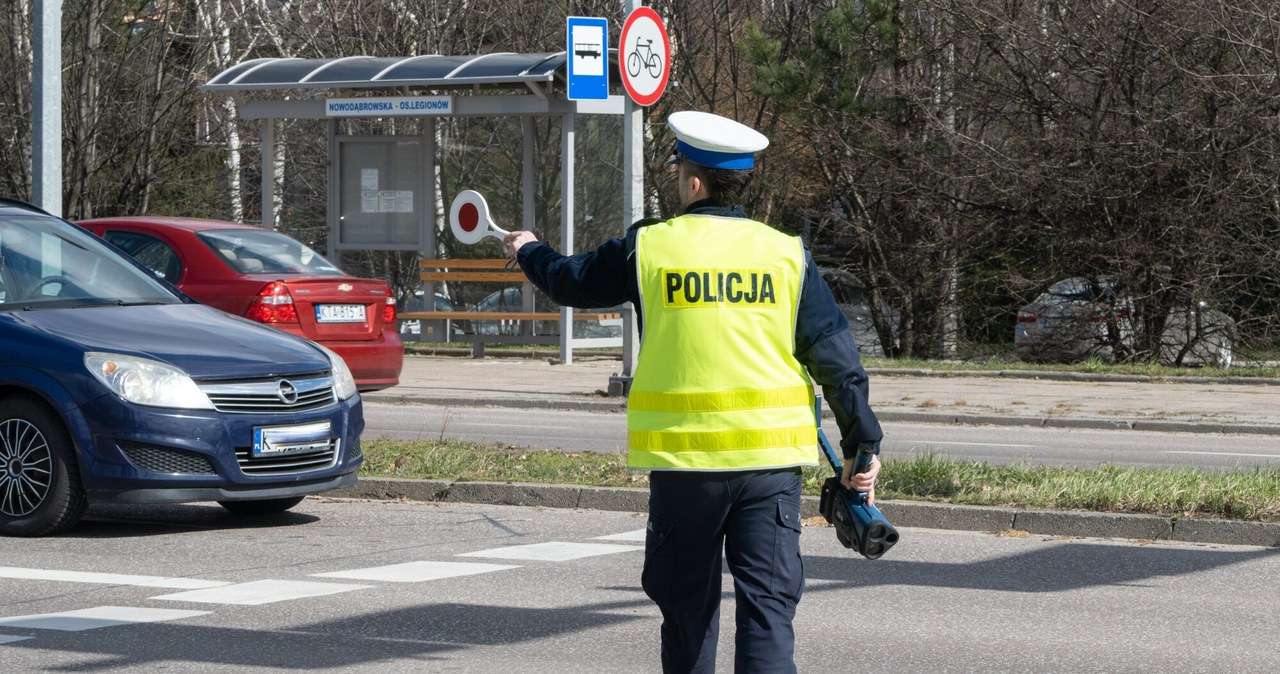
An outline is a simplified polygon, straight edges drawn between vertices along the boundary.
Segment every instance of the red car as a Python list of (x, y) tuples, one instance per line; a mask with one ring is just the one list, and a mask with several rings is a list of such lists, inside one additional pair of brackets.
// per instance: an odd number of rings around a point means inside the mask
[(76, 223), (119, 247), (198, 302), (319, 342), (343, 357), (361, 390), (375, 390), (397, 385), (403, 362), (403, 347), (397, 331), (395, 300), (388, 284), (383, 280), (351, 277), (309, 247), (284, 234), (253, 225), (189, 218), (137, 216), (85, 220)]

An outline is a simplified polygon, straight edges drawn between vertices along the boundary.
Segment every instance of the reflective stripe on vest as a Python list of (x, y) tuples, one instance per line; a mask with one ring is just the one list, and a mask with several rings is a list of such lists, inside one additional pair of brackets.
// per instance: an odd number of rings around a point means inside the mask
[(645, 331), (628, 400), (629, 465), (636, 468), (726, 471), (816, 464), (817, 454), (811, 381), (794, 356), (795, 317), (806, 264), (800, 240), (748, 219), (687, 215), (641, 229), (637, 234), (636, 259)]

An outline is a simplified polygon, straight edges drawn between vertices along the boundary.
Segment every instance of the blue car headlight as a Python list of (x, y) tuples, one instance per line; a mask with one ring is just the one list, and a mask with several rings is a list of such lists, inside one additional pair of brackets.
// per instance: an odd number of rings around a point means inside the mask
[(87, 352), (84, 357), (85, 366), (97, 379), (126, 401), (142, 405), (186, 409), (215, 409), (208, 397), (185, 372), (168, 364), (141, 357), (101, 352)]
[(334, 390), (338, 400), (346, 400), (357, 394), (358, 389), (353, 375), (341, 356), (321, 344), (314, 344), (319, 348), (329, 357), (331, 364), (331, 370), (334, 382)]

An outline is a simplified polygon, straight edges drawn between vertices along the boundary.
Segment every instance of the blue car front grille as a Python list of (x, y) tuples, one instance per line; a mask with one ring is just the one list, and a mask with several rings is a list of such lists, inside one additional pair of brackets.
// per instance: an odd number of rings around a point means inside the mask
[(142, 470), (159, 473), (175, 474), (212, 475), (217, 473), (208, 459), (202, 456), (170, 449), (135, 443), (121, 443), (118, 448), (134, 466)]
[(266, 457), (254, 457), (251, 448), (236, 448), (236, 459), (244, 475), (272, 475), (298, 473), (325, 469), (335, 465), (341, 441), (335, 439), (328, 442), (325, 447), (308, 452)]
[(235, 382), (208, 382), (199, 384), (200, 389), (208, 396), (218, 411), (226, 413), (287, 413), (322, 408), (335, 402), (333, 378), (329, 375), (317, 376), (311, 375), (297, 378), (285, 377)]
[(348, 451), (348, 460), (352, 461), (363, 458), (361, 442), (358, 436), (351, 441)]

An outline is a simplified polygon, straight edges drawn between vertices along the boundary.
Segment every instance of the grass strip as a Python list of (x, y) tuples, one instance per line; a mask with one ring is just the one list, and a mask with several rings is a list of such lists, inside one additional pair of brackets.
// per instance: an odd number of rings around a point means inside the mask
[(1267, 364), (1239, 365), (1231, 368), (1201, 367), (1179, 367), (1148, 362), (1122, 363), (1106, 363), (1095, 358), (1075, 363), (1028, 363), (1005, 357), (949, 361), (906, 358), (885, 358), (864, 356), (861, 361), (867, 369), (919, 369), (942, 373), (953, 372), (989, 372), (1070, 373), (1110, 375), (1126, 375), (1175, 380), (1182, 377), (1233, 378), (1280, 378), (1280, 368)]
[[(1067, 468), (993, 464), (952, 460), (933, 454), (912, 458), (886, 458), (879, 480), (877, 498), (940, 502), (959, 504), (1146, 514), (1174, 517), (1201, 517), (1264, 522), (1280, 521), (1280, 468), (1250, 468), (1226, 472), (1187, 467), (1173, 470), (1107, 465), (1091, 468)], [(406, 441), (378, 439), (364, 442), (365, 462), (360, 474), (369, 477), (572, 484), (612, 487), (647, 487), (647, 473), (628, 469), (623, 455), (531, 449), (506, 445), (488, 445), (458, 441)], [(830, 470), (823, 467), (805, 470), (804, 493), (816, 495)]]

